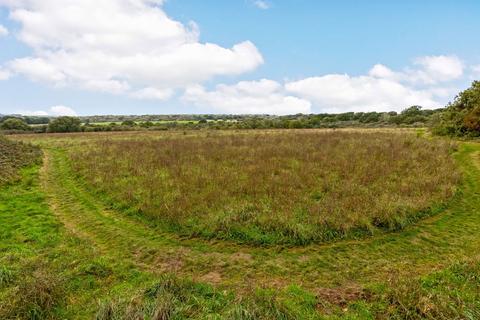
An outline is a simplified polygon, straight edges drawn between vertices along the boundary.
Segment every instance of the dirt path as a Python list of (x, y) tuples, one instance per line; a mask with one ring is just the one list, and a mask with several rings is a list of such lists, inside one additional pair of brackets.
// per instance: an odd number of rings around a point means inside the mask
[(373, 281), (384, 281), (391, 275), (428, 273), (443, 267), (460, 258), (477, 254), (480, 243), (480, 173), (479, 162), (480, 144), (463, 144), (457, 158), (465, 174), (465, 183), (463, 194), (452, 202), (448, 209), (436, 216), (425, 220), (398, 233), (387, 234), (356, 241), (345, 241), (324, 245), (311, 245), (299, 248), (271, 247), (267, 248), (244, 246), (229, 242), (194, 239), (183, 239), (108, 208), (87, 188), (75, 179), (62, 152), (54, 149), (47, 149), (41, 177), (52, 210), (71, 233), (87, 241), (101, 254), (124, 261), (129, 261), (141, 270), (154, 273), (174, 272), (198, 280), (228, 287), (245, 288), (252, 286), (282, 287), (294, 283), (312, 290), (329, 287), (364, 285)]

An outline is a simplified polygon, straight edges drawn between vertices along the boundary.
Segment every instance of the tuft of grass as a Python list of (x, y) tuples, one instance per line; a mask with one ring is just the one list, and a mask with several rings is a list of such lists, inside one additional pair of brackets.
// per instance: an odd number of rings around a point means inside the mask
[(0, 135), (0, 186), (13, 181), (19, 179), (19, 168), (26, 167), (34, 164), (38, 164), (41, 160), (41, 156), (42, 154), (41, 149), (35, 146), (21, 142), (7, 140), (6, 138)]
[(161, 277), (157, 283), (132, 298), (111, 300), (101, 303), (96, 316), (96, 320), (131, 319), (204, 319), (208, 318), (240, 320), (255, 319), (263, 320), (274, 319), (292, 320), (297, 319), (318, 319), (315, 297), (296, 287), (291, 287), (287, 291), (280, 293), (273, 290), (257, 290), (239, 298), (235, 298), (232, 294), (220, 291), (210, 286), (179, 278), (170, 274)]
[(374, 289), (374, 295), (371, 300), (369, 308), (377, 314), (376, 318), (388, 319), (480, 319), (480, 261), (477, 257), (463, 262), (458, 262), (441, 271), (435, 272), (421, 278), (405, 278), (394, 276), (388, 281), (388, 286), (383, 285)]
[(460, 177), (451, 153), (456, 149), (453, 143), (422, 138), (413, 134), (388, 132), (311, 131), (237, 134), (224, 135), (211, 133), (202, 137), (167, 136), (162, 139), (138, 139), (134, 136), (116, 140), (102, 139), (70, 149), (70, 157), (73, 167), (90, 185), (110, 199), (114, 207), (145, 215), (183, 235), (237, 240), (259, 244), (305, 244), (341, 238), (353, 238), (381, 230), (398, 230), (435, 210), (455, 193)]
[(53, 317), (54, 309), (62, 303), (64, 298), (64, 288), (62, 283), (62, 279), (43, 267), (38, 267), (31, 274), (27, 272), (23, 272), (17, 286), (13, 288), (0, 304), (0, 318), (5, 319), (49, 319)]
[(12, 283), (15, 278), (15, 275), (13, 271), (7, 267), (5, 266), (0, 266), (0, 288), (4, 287)]

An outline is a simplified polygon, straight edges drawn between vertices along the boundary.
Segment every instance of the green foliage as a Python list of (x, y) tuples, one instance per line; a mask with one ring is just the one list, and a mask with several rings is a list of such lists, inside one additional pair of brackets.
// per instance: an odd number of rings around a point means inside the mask
[(433, 132), (439, 135), (460, 136), (471, 136), (473, 137), (480, 136), (480, 81), (474, 81), (471, 86), (471, 87), (460, 93), (455, 99), (453, 103), (449, 104), (440, 117), (437, 117), (434, 125)]
[(126, 120), (122, 122), (121, 125), (124, 126), (136, 126), (136, 122), (132, 120)]
[(0, 130), (12, 130), (25, 131), (29, 131), (30, 129), (29, 125), (22, 119), (18, 118), (9, 118), (0, 123)]
[(59, 117), (52, 120), (51, 120), (49, 124), (48, 123), (47, 131), (53, 133), (60, 133), (77, 132), (81, 131), (81, 122), (79, 118), (73, 117), (63, 116), (65, 117)]

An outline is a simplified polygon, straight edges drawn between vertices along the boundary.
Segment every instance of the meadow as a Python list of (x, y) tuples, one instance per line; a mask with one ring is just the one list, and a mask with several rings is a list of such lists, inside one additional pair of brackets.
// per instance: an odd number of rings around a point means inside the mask
[(92, 187), (107, 196), (115, 207), (144, 215), (182, 235), (236, 240), (258, 244), (291, 244), (300, 245), (312, 242), (323, 242), (338, 238), (355, 237), (374, 233), (380, 230), (397, 230), (438, 208), (454, 194), (460, 177), (451, 154), (456, 149), (453, 143), (441, 141), (430, 141), (411, 133), (379, 132), (318, 131), (274, 132), (240, 134), (224, 134), (212, 133), (207, 135), (136, 139), (103, 139), (71, 149), (69, 156), (75, 171)]
[[(8, 154), (9, 171), (1, 170), (0, 175), (12, 177), (0, 187), (0, 319), (363, 319), (476, 319), (480, 317), (480, 260), (478, 254), (480, 243), (480, 147), (478, 143), (435, 139), (414, 130), (273, 130), (232, 132), (148, 132), (29, 135), (14, 136), (0, 146), (0, 154)], [(258, 219), (225, 220), (225, 208), (234, 206), (259, 215)], [(319, 209), (329, 203), (343, 210), (335, 216)], [(312, 226), (311, 233), (287, 233), (284, 228), (299, 230)], [(197, 221), (207, 232), (195, 230), (194, 215), (204, 211)], [(158, 180), (166, 181), (178, 198), (174, 198)], [(161, 208), (166, 202), (176, 214)], [(219, 225), (228, 230), (218, 236)], [(226, 173), (228, 169), (240, 171), (235, 175)], [(147, 202), (162, 195), (162, 201)], [(213, 189), (221, 196), (209, 196)], [(132, 198), (123, 189), (132, 189)], [(352, 210), (352, 204), (364, 211)], [(326, 237), (333, 229), (337, 234)]]

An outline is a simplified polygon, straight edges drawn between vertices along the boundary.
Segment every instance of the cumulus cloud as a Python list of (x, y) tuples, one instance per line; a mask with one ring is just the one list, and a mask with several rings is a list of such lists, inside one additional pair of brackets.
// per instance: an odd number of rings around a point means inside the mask
[(48, 112), (43, 110), (38, 110), (34, 111), (24, 110), (17, 111), (16, 113), (29, 116), (77, 116), (77, 114), (72, 108), (61, 105), (50, 107)]
[(414, 60), (414, 65), (399, 71), (394, 71), (382, 64), (377, 64), (370, 70), (369, 75), (373, 77), (387, 79), (419, 85), (430, 85), (457, 80), (464, 74), (464, 64), (457, 56), (450, 56), (441, 55), (437, 56), (429, 56), (419, 57)]
[(265, 10), (269, 9), (271, 6), (269, 2), (262, 0), (254, 0), (253, 3), (254, 6), (260, 9)]
[(348, 75), (336, 74), (331, 74), (323, 76), (307, 78), (297, 81), (286, 83), (286, 90), (312, 102), (324, 112), (330, 112), (334, 113), (350, 111), (385, 111), (400, 110), (408, 106), (415, 105), (421, 105), (427, 107), (436, 107), (440, 104), (433, 99), (433, 94), (426, 90), (416, 90), (403, 85), (396, 81), (368, 76), (363, 76), (353, 77)]
[(398, 111), (413, 105), (420, 105), (427, 108), (434, 108), (442, 106), (458, 92), (458, 88), (453, 87), (450, 83), (463, 75), (464, 66), (459, 58), (452, 56), (428, 56), (415, 59), (410, 67), (397, 71), (393, 70), (382, 64), (375, 64), (366, 75), (353, 76), (346, 74), (329, 74), (311, 77), (294, 81), (289, 81), (283, 84), (271, 80), (249, 81), (243, 81), (233, 85), (217, 85), (215, 89), (210, 91), (201, 86), (193, 86), (186, 90), (183, 100), (201, 106), (211, 106), (224, 113), (258, 113), (281, 114), (310, 113), (313, 105), (316, 112), (340, 113), (350, 111), (362, 112), (373, 111)]
[(77, 114), (72, 108), (61, 105), (57, 106), (54, 106), (50, 108), (51, 115), (52, 114), (56, 116), (77, 116)]
[(142, 89), (132, 93), (131, 97), (139, 99), (164, 100), (168, 100), (173, 94), (173, 90), (169, 89), (160, 89), (149, 87)]
[(417, 58), (414, 63), (422, 67), (418, 72), (421, 76), (426, 83), (435, 83), (440, 82), (451, 81), (460, 78), (463, 74), (464, 68), (464, 64), (458, 57), (454, 56), (447, 56), (442, 55), (438, 56), (428, 56)]
[(9, 31), (2, 25), (0, 25), (0, 37), (5, 36), (9, 34)]
[(286, 94), (282, 85), (272, 80), (263, 79), (259, 81), (242, 81), (233, 85), (229, 85), (221, 84), (216, 86), (215, 90), (209, 91), (201, 86), (193, 86), (187, 89), (183, 97), (183, 101), (192, 103), (198, 106), (214, 107), (218, 112), (224, 113), (241, 114), (273, 114), (280, 115), (302, 113), (311, 113), (311, 102)]
[(428, 108), (441, 107), (458, 89), (451, 87), (450, 82), (459, 79), (464, 73), (464, 64), (458, 57), (441, 55), (420, 57), (414, 60), (412, 66), (396, 71), (382, 64), (375, 64), (366, 75), (353, 76), (346, 74), (330, 74), (292, 81), (285, 84), (287, 91), (311, 102), (323, 112), (368, 111), (384, 111), (399, 110), (412, 105), (420, 105)]
[(26, 76), (35, 81), (47, 82), (57, 86), (73, 86), (95, 91), (110, 92), (116, 94), (130, 94), (135, 91), (141, 92), (145, 89), (144, 95), (151, 95), (153, 88), (164, 92), (198, 83), (219, 75), (236, 75), (253, 70), (263, 63), (263, 58), (254, 44), (248, 41), (241, 42), (230, 48), (225, 48), (213, 43), (202, 43), (199, 39), (199, 28), (193, 21), (186, 25), (169, 18), (162, 8), (163, 1), (153, 0), (64, 0), (60, 6), (57, 0), (0, 0), (0, 4), (9, 8), (11, 18), (20, 24), (19, 39), (34, 50), (32, 56), (16, 59), (7, 64), (12, 71)]

